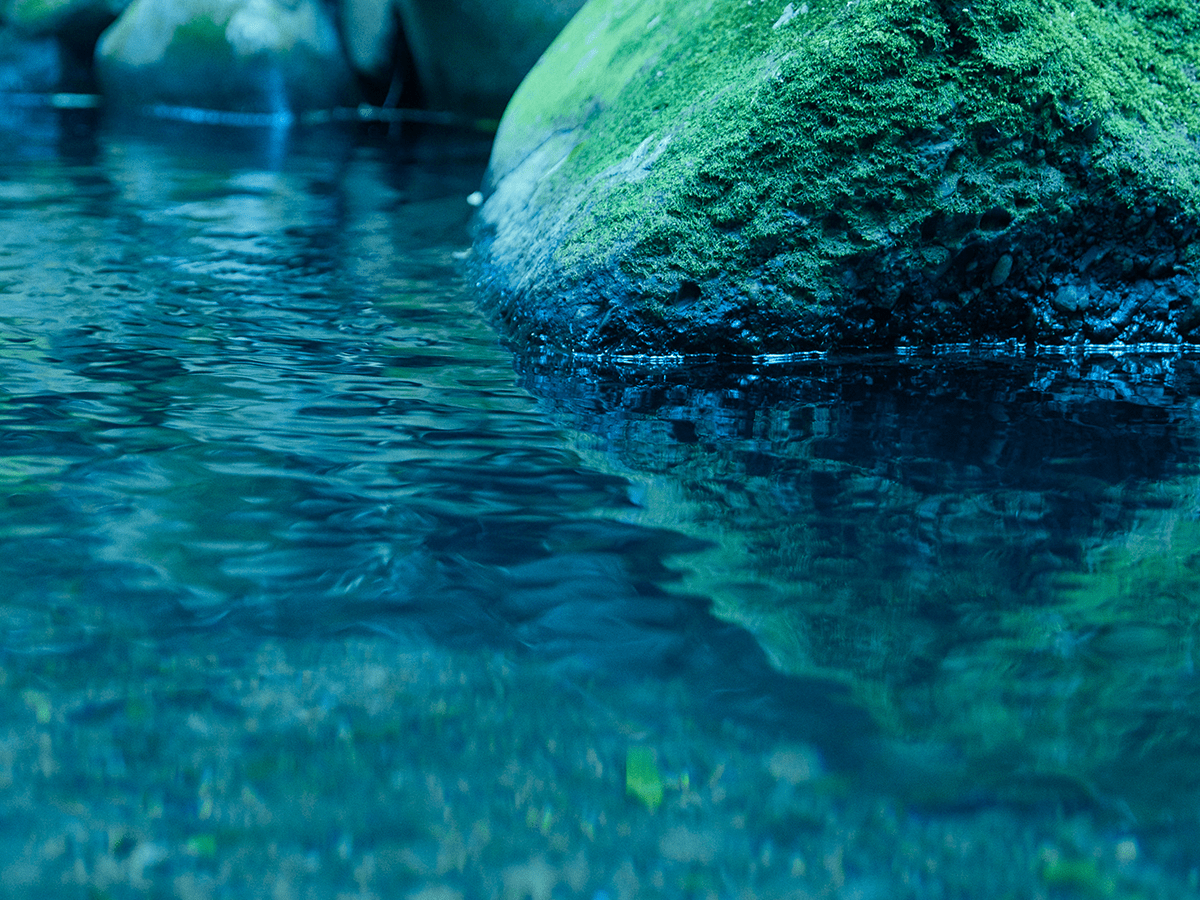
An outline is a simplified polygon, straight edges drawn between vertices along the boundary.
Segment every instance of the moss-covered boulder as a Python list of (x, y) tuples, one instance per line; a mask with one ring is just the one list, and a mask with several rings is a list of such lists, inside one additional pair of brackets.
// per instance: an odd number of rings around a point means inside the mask
[(1200, 243), (1200, 6), (1192, 0), (857, 0), (717, 0), (697, 5), (655, 0), (590, 0), (527, 76), (506, 112), (493, 150), (480, 244), (491, 300), (503, 322), (521, 339), (595, 351), (756, 353), (845, 346), (872, 347), (981, 340), (1172, 342), (1200, 339)]
[(138, 107), (162, 105), (280, 115), (316, 108), (327, 108), (354, 101), (356, 88), (330, 12), (320, 0), (134, 0), (102, 37), (96, 47), (96, 75), (105, 96), (115, 104)]

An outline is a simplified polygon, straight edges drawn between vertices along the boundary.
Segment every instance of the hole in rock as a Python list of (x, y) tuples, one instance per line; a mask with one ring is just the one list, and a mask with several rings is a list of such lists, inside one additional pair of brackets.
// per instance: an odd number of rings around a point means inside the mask
[(1013, 215), (1007, 210), (1001, 207), (993, 207), (984, 213), (980, 219), (979, 226), (982, 230), (993, 231), (1004, 230), (1013, 220)]

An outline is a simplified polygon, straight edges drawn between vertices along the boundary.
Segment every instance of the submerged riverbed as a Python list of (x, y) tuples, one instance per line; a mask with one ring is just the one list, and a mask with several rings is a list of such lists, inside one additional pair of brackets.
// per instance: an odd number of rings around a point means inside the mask
[(467, 201), (486, 165), (487, 137), (427, 127), (392, 126), (392, 134), (105, 122), (89, 111), (7, 110), (0, 133), (0, 847), (0, 886), (11, 896), (556, 898), (711, 897), (1186, 897), (1200, 887), (1200, 742), (1194, 651), (1200, 594), (1195, 361), (1167, 353), (792, 360), (739, 367), (515, 355), (475, 309)]

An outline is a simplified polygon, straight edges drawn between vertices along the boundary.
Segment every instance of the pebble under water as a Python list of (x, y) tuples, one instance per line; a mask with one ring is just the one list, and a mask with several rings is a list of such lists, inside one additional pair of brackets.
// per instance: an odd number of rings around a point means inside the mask
[(0, 120), (0, 894), (87, 897), (709, 898), (1188, 897), (1200, 884), (1200, 682), (1193, 668), (1200, 604), (1197, 362), (1179, 354), (1099, 352), (793, 360), (739, 366), (513, 353), (478, 312), (470, 262), (470, 204), (488, 159), (486, 136), (396, 124), (390, 134), (105, 121), (92, 111), (6, 110)]

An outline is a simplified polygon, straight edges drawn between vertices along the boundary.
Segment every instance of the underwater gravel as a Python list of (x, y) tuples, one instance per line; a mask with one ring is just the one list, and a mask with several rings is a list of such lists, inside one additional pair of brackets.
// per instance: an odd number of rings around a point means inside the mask
[[(1064, 812), (1034, 815), (997, 808), (935, 813), (908, 809), (885, 795), (872, 796), (826, 770), (816, 750), (708, 719), (683, 685), (651, 681), (630, 687), (568, 679), (534, 660), (404, 647), (384, 636), (344, 641), (273, 640), (221, 655), (114, 640), (85, 654), (7, 654), (0, 679), (0, 888), (3, 896), (81, 897), (464, 898), (625, 900), (638, 897), (754, 898), (1179, 897), (1194, 895), (1196, 875), (1160, 869), (1145, 859), (1134, 836)], [(642, 781), (627, 779), (626, 762), (636, 759)]]

